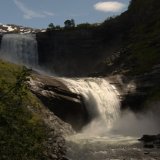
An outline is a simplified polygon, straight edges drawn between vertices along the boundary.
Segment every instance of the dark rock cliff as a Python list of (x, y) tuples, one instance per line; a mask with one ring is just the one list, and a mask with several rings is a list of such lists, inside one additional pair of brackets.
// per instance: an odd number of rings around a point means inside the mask
[(88, 73), (97, 72), (101, 70), (101, 69), (99, 65), (102, 60), (114, 50), (117, 48), (114, 43), (112, 45), (104, 42), (104, 37), (102, 37), (103, 32), (102, 34), (101, 30), (96, 29), (84, 30), (78, 29), (75, 29), (71, 30), (65, 30), (55, 31), (43, 33), (37, 33), (38, 50), (39, 56), (39, 63), (41, 66), (45, 66), (45, 68), (50, 70), (53, 71), (59, 75), (76, 76), (84, 76), (90, 74)]

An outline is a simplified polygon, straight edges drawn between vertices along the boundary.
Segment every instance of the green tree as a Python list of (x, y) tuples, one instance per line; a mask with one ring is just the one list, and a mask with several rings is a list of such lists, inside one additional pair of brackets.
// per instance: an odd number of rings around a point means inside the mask
[(52, 23), (51, 22), (48, 26), (48, 28), (53, 29), (55, 28), (54, 24)]
[(78, 23), (77, 28), (85, 29), (89, 29), (88, 28), (92, 27), (92, 25), (88, 23), (81, 23), (83, 24), (79, 24)]
[(50, 23), (48, 26), (47, 31), (51, 31), (55, 30), (56, 27), (55, 26), (53, 23)]
[(55, 28), (56, 30), (60, 30), (61, 29), (60, 25), (56, 25)]
[(67, 20), (64, 22), (65, 28), (74, 28), (75, 27), (75, 23), (74, 19), (70, 19), (72, 20)]
[(74, 19), (71, 19), (71, 27), (75, 27), (75, 23)]

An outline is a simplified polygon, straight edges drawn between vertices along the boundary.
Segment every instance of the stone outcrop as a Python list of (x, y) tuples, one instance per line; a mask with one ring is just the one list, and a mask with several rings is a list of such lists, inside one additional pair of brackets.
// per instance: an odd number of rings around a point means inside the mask
[[(128, 75), (128, 76), (122, 73), (123, 68), (118, 68), (122, 71), (119, 71), (119, 74), (115, 73), (114, 72), (106, 77), (110, 82), (112, 84), (114, 84), (119, 91), (120, 95), (119, 96), (121, 100), (121, 108), (124, 109), (130, 109), (133, 111), (138, 112), (141, 110), (146, 109), (144, 110), (150, 109), (155, 105), (152, 104), (152, 100), (150, 101), (149, 99), (155, 96), (157, 97), (157, 102), (159, 102), (158, 96), (159, 94), (160, 86), (159, 82), (160, 76), (160, 65), (154, 65), (150, 72), (148, 72), (138, 75), (132, 75), (134, 76)], [(148, 105), (151, 105), (151, 108), (148, 106), (144, 105), (146, 101), (148, 101)]]
[(86, 124), (90, 121), (89, 116), (86, 109), (82, 99), (81, 95), (76, 94), (71, 92), (67, 88), (59, 78), (57, 78), (35, 74), (34, 73), (34, 78), (30, 79), (29, 85), (31, 90), (42, 102), (45, 106), (49, 108), (49, 110), (53, 112), (53, 113), (64, 121), (72, 125), (73, 128), (77, 131), (79, 130)]
[[(157, 97), (156, 101), (159, 101), (159, 96), (160, 86), (159, 82), (160, 76), (160, 64), (156, 64), (151, 68), (148, 71), (137, 74), (132, 71), (135, 70), (137, 62), (133, 59), (128, 59), (130, 52), (131, 51), (127, 48), (123, 48), (118, 52), (113, 54), (106, 60), (108, 61), (107, 65), (107, 69), (96, 75), (100, 76), (104, 75), (110, 79), (110, 83), (113, 83), (119, 90), (121, 94), (120, 93), (121, 105), (122, 109), (130, 109), (133, 111), (137, 112), (141, 110), (146, 109), (145, 110), (150, 108), (152, 101), (155, 101), (155, 100), (151, 98)], [(145, 105), (146, 101), (148, 106)]]
[[(122, 107), (124, 108), (128, 108), (128, 107), (135, 111), (140, 111), (138, 110), (143, 109), (144, 102), (148, 99), (154, 96), (154, 94), (158, 93), (160, 88), (159, 80), (160, 78), (160, 65), (155, 65), (151, 70), (150, 72), (147, 72), (143, 74), (136, 76), (132, 76), (128, 77), (128, 81), (134, 81), (135, 85), (136, 88), (134, 92), (128, 92), (123, 96), (124, 98), (122, 102)], [(145, 108), (146, 110), (146, 107)]]

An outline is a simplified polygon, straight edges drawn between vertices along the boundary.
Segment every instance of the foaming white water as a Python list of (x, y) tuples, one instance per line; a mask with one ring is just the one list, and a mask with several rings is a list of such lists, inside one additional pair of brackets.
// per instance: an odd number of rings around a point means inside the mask
[(37, 66), (38, 64), (38, 59), (37, 42), (35, 36), (31, 34), (24, 35), (20, 34), (5, 34), (4, 36), (3, 34), (1, 45), (0, 56), (1, 58), (15, 63), (27, 65), (33, 67)]
[[(67, 78), (63, 79), (68, 87), (71, 91), (82, 95), (83, 96), (86, 107), (90, 116), (93, 120), (92, 121), (88, 126), (84, 127), (83, 132), (89, 132), (93, 134), (102, 134), (108, 130), (110, 130), (112, 127), (113, 122), (119, 117), (120, 110), (120, 106), (119, 99), (114, 87), (111, 85), (105, 79), (99, 78), (92, 78), (72, 79), (65, 79)], [(95, 129), (96, 126), (96, 131)]]
[(123, 159), (129, 160), (133, 159), (136, 160), (140, 160), (140, 159), (142, 156), (143, 153), (140, 142), (139, 144), (136, 139), (131, 137), (111, 136), (107, 136), (103, 137), (99, 136), (88, 137), (87, 135), (82, 134), (78, 134), (70, 137), (67, 137), (66, 141), (67, 145), (67, 156), (69, 159), (70, 160), (112, 160), (125, 160)]
[[(70, 160), (125, 160), (123, 159), (130, 160), (132, 159), (137, 160), (148, 160), (160, 157), (160, 153), (158, 149), (150, 150), (150, 155), (145, 155), (144, 152), (143, 145), (137, 139), (141, 137), (145, 133), (142, 131), (148, 131), (150, 128), (147, 127), (148, 121), (137, 120), (132, 116), (128, 116), (120, 115), (120, 104), (118, 96), (118, 92), (115, 87), (109, 84), (105, 79), (99, 78), (92, 78), (72, 79), (68, 79), (64, 78), (62, 79), (71, 91), (82, 95), (89, 114), (92, 118), (92, 121), (86, 126), (83, 129), (80, 133), (66, 137), (67, 152), (66, 155)], [(141, 130), (136, 128), (141, 121), (142, 123), (140, 126)], [(147, 130), (143, 130), (145, 125)], [(156, 131), (152, 129), (154, 131), (148, 133), (154, 133)], [(144, 133), (138, 133), (139, 130)], [(152, 128), (155, 126), (151, 123)]]

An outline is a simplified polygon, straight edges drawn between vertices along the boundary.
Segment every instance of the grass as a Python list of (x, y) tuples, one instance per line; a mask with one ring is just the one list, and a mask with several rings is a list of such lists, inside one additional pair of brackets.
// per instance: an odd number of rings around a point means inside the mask
[(43, 142), (46, 138), (45, 127), (40, 117), (36, 114), (30, 112), (27, 108), (28, 105), (38, 107), (39, 103), (33, 95), (27, 89), (25, 83), (21, 84), (18, 83), (18, 79), (23, 71), (23, 67), (17, 66), (0, 60), (0, 160), (38, 160), (43, 159), (43, 153), (44, 149), (43, 146)]

